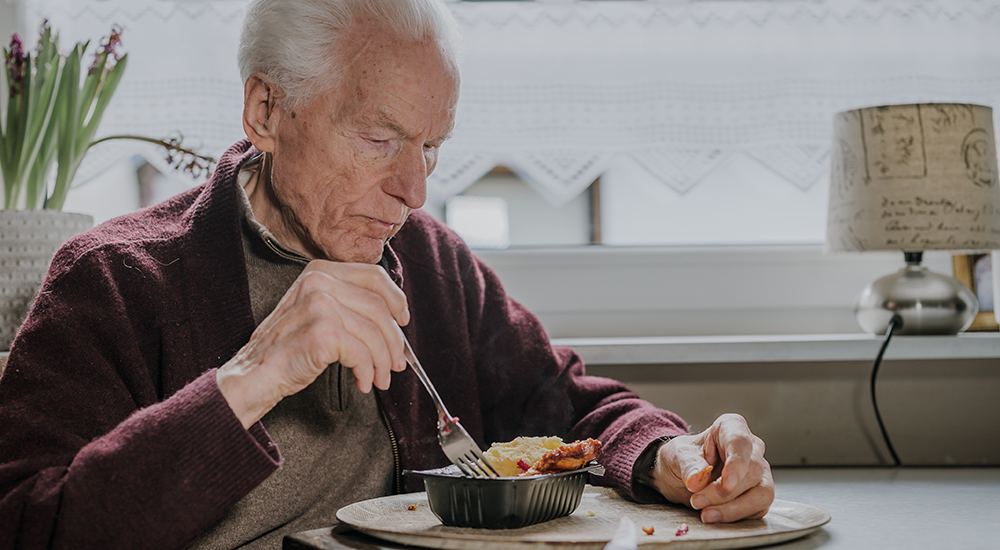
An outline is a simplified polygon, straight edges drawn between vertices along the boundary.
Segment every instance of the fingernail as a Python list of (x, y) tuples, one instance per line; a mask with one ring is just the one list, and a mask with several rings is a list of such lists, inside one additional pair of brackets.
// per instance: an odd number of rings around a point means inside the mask
[(691, 504), (692, 508), (699, 510), (704, 508), (709, 505), (709, 501), (706, 496), (702, 495), (694, 495), (691, 499)]
[(739, 480), (738, 476), (734, 473), (727, 475), (724, 479), (723, 485), (725, 490), (729, 491), (733, 490), (736, 486)]
[(716, 523), (722, 520), (721, 514), (719, 511), (712, 509), (702, 511), (701, 518), (704, 523)]

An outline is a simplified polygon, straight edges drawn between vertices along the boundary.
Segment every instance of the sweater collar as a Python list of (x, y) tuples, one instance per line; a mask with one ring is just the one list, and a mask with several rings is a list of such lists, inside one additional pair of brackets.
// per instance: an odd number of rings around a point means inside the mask
[(236, 182), (240, 167), (257, 152), (247, 140), (242, 140), (231, 147), (220, 159), (213, 174), (189, 210), (187, 217), (187, 253), (184, 257), (186, 296), (191, 314), (189, 318), (197, 355), (203, 362), (203, 370), (221, 366), (247, 342), (255, 327), (251, 309), (245, 259), (243, 252), (238, 214)]
[(398, 257), (391, 244), (391, 238), (385, 245), (383, 249), (383, 253), (379, 263), (388, 274), (393, 282), (400, 288), (403, 289), (404, 280), (402, 267)]

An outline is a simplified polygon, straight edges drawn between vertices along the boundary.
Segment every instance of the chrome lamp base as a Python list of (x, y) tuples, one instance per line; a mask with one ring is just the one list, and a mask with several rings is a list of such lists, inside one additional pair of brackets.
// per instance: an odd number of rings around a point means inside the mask
[(884, 334), (893, 315), (898, 315), (903, 319), (902, 327), (893, 333), (900, 335), (953, 335), (968, 329), (978, 312), (979, 306), (975, 294), (955, 278), (930, 271), (920, 265), (922, 252), (904, 252), (907, 266), (897, 272), (872, 282), (863, 290), (856, 303), (855, 314), (858, 322), (865, 331), (872, 334)]

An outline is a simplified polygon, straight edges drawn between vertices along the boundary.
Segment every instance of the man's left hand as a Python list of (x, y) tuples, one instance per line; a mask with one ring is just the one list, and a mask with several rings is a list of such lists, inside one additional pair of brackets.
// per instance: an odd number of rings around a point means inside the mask
[(675, 437), (659, 447), (653, 474), (653, 484), (669, 500), (701, 511), (701, 520), (706, 523), (732, 522), (744, 519), (756, 519), (765, 516), (774, 498), (774, 486), (769, 464), (764, 458), (764, 442), (752, 433), (743, 417), (735, 414), (726, 414), (721, 416), (706, 430), (701, 433)]

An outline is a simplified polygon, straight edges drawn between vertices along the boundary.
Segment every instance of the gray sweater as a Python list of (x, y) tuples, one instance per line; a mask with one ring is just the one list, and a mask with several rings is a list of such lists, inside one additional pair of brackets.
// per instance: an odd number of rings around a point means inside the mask
[[(364, 394), (357, 389), (350, 370), (334, 363), (304, 390), (279, 402), (261, 421), (282, 453), (284, 461), (281, 467), (229, 510), (225, 516), (194, 544), (195, 549), (226, 549), (236, 547), (251, 549), (279, 549), (284, 535), (336, 524), (335, 512), (346, 504), (390, 494), (393, 488), (394, 463), (389, 435), (374, 393)], [(256, 327), (272, 312), (281, 298), (310, 260), (283, 246), (255, 219), (246, 194), (241, 192), (239, 196), (242, 241), (247, 270), (251, 309)], [(241, 190), (255, 174), (261, 162), (250, 162), (241, 169), (239, 181)]]

